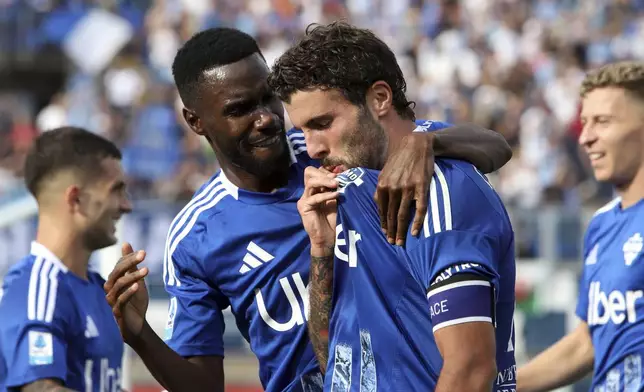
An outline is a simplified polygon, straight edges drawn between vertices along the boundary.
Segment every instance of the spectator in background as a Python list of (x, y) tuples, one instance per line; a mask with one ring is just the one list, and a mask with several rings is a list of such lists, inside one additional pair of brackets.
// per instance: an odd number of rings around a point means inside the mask
[[(532, 208), (551, 203), (579, 204), (606, 196), (589, 177), (585, 158), (581, 157), (569, 132), (578, 112), (576, 89), (587, 68), (621, 58), (644, 58), (644, 3), (640, 0), (543, 0), (521, 1), (497, 0), (408, 0), (392, 2), (375, 0), (170, 0), (82, 1), (63, 0), (54, 2), (30, 1), (19, 11), (22, 23), (0, 24), (6, 29), (18, 25), (32, 38), (17, 39), (38, 49), (48, 44), (61, 46), (90, 9), (105, 9), (121, 16), (134, 29), (131, 40), (99, 75), (88, 75), (73, 69), (64, 88), (39, 112), (32, 113), (39, 130), (67, 123), (92, 129), (131, 151), (126, 162), (138, 196), (173, 198), (191, 191), (197, 180), (187, 180), (186, 172), (207, 173), (214, 160), (182, 131), (182, 123), (173, 116), (169, 64), (178, 46), (199, 29), (225, 25), (245, 30), (257, 39), (270, 65), (311, 22), (326, 22), (340, 18), (371, 29), (393, 48), (409, 83), (409, 97), (417, 102), (418, 116), (455, 122), (472, 121), (496, 129), (514, 145), (516, 159), (493, 178), (502, 196), (518, 206)], [(7, 12), (18, 9), (10, 0), (5, 7)], [(24, 28), (27, 21), (34, 24), (31, 30)]]

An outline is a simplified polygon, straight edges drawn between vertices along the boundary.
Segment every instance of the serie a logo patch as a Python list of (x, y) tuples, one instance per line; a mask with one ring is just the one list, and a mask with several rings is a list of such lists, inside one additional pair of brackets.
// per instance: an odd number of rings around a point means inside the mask
[(36, 331), (29, 331), (28, 335), (29, 345), (29, 361), (30, 365), (51, 365), (53, 362), (53, 339), (51, 333)]

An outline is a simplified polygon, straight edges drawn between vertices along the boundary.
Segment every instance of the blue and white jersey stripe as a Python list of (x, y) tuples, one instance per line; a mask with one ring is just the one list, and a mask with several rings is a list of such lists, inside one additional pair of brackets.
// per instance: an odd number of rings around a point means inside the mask
[(287, 134), (288, 140), (291, 147), (295, 156), (307, 152), (304, 134), (303, 131), (294, 128), (290, 130)]
[(28, 295), (27, 312), (29, 320), (36, 320), (47, 323), (51, 323), (56, 305), (58, 282), (58, 275), (61, 268), (52, 261), (41, 256), (37, 257), (32, 268), (29, 282)]
[(172, 257), (179, 244), (191, 231), (202, 213), (214, 207), (226, 196), (231, 196), (230, 188), (223, 183), (223, 172), (219, 172), (208, 184), (204, 186), (190, 202), (179, 212), (172, 222), (166, 238), (164, 257), (164, 267), (163, 271), (164, 281), (168, 286), (181, 286), (181, 282), (177, 277)]
[(430, 201), (423, 225), (423, 229), (424, 237), (426, 238), (444, 231), (448, 231), (452, 230), (452, 213), (450, 193), (449, 187), (444, 174), (438, 163), (435, 163), (433, 180), (430, 184)]

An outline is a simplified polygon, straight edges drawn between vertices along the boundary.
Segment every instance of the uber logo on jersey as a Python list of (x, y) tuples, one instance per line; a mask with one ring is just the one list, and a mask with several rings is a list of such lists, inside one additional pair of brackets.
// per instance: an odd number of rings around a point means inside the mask
[[(286, 332), (297, 326), (303, 325), (308, 318), (309, 314), (308, 284), (305, 284), (299, 272), (290, 275), (290, 277), (294, 284), (295, 290), (291, 284), (288, 277), (282, 277), (279, 281), (281, 288), (289, 303), (291, 308), (291, 312), (290, 319), (285, 322), (278, 321), (270, 315), (264, 299), (263, 290), (268, 294), (269, 290), (280, 290), (273, 287), (259, 289), (255, 289), (255, 297), (258, 310), (261, 317), (269, 327), (279, 332)], [(278, 301), (274, 298), (272, 304), (273, 309), (283, 302), (283, 300)], [(284, 318), (284, 315), (279, 315), (279, 318)]]
[[(357, 267), (357, 254), (356, 243), (362, 239), (360, 234), (353, 230), (348, 230), (348, 245), (347, 242), (347, 238), (344, 238), (343, 231), (343, 225), (339, 223), (336, 227), (336, 239), (334, 251), (335, 256), (340, 260), (344, 261), (349, 263), (349, 267)], [(347, 253), (343, 252), (340, 247), (342, 246), (347, 248)]]
[(588, 295), (589, 300), (588, 311), (588, 325), (604, 325), (611, 321), (615, 324), (621, 324), (626, 321), (632, 323), (636, 321), (637, 317), (635, 306), (635, 302), (639, 299), (643, 297), (643, 291), (639, 290), (633, 291), (629, 290), (624, 293), (618, 290), (615, 290), (607, 294), (601, 290), (600, 282), (591, 282)]

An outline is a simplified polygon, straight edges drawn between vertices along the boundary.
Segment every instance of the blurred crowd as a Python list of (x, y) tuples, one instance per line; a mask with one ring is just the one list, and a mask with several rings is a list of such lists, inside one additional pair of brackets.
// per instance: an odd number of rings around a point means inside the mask
[(128, 0), (0, 0), (0, 51), (42, 50), (52, 46), (62, 48), (72, 61), (63, 88), (43, 105), (28, 105), (29, 97), (14, 91), (0, 92), (0, 196), (19, 188), (23, 155), (33, 137), (44, 130), (67, 124), (85, 127), (114, 140), (124, 151), (124, 163), (130, 179), (133, 196), (142, 199), (185, 200), (216, 168), (216, 158), (204, 142), (189, 132), (178, 114), (181, 105), (174, 89), (170, 67), (177, 48), (196, 31), (214, 26), (234, 26), (256, 37), (270, 64), (313, 22), (326, 23), (340, 18), (373, 30), (394, 49), (408, 81), (408, 94), (416, 103), (417, 118), (459, 122), (472, 121), (502, 133), (514, 149), (514, 159), (493, 177), (497, 189), (510, 206), (534, 208), (550, 203), (571, 206), (600, 202), (610, 196), (610, 190), (596, 185), (575, 142), (580, 132), (578, 86), (586, 70), (613, 60), (644, 59), (644, 0)]

